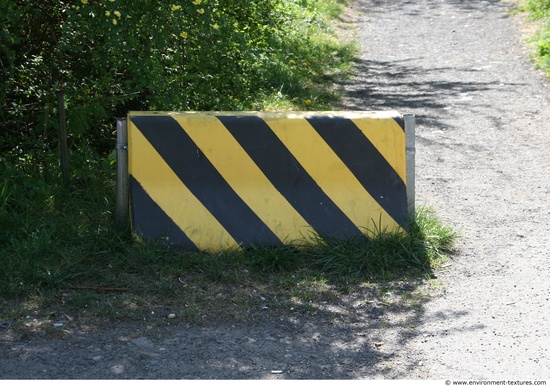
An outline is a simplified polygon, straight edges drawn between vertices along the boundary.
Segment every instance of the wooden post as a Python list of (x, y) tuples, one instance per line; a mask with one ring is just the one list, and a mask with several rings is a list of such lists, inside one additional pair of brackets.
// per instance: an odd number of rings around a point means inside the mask
[(65, 112), (64, 91), (60, 89), (57, 93), (58, 102), (59, 124), (59, 136), (60, 158), (63, 179), (64, 183), (68, 183), (69, 178), (68, 163), (68, 153), (67, 138), (66, 121)]

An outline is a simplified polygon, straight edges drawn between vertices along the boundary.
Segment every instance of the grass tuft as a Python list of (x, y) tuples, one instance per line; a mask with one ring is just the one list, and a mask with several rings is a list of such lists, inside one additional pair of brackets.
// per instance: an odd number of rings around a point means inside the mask
[(417, 213), (414, 220), (409, 223), (409, 233), (399, 232), (389, 233), (381, 231), (374, 232), (366, 239), (362, 237), (356, 237), (340, 242), (328, 243), (321, 241), (309, 247), (305, 252), (312, 268), (333, 276), (351, 276), (355, 278), (367, 278), (371, 280), (388, 279), (406, 271), (427, 274), (431, 273), (431, 267), (442, 259), (451, 251), (452, 243), (457, 235), (451, 228), (442, 224), (435, 215), (433, 210), (422, 208)]
[(533, 45), (534, 49), (532, 54), (536, 66), (542, 69), (550, 76), (550, 2), (547, 0), (525, 0), (518, 6), (518, 11), (527, 12), (530, 19), (537, 21), (538, 29), (534, 35), (528, 41)]

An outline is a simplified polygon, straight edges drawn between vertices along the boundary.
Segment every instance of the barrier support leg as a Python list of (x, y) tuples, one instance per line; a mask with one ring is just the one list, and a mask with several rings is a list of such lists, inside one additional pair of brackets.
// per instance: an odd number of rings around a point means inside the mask
[(126, 231), (129, 227), (129, 206), (128, 183), (128, 143), (127, 120), (126, 118), (117, 118), (117, 142), (116, 146), (117, 156), (117, 185), (116, 208), (116, 213), (115, 218), (117, 227), (122, 231)]
[(415, 145), (415, 118), (414, 114), (403, 114), (405, 124), (406, 142), (406, 179), (407, 201), (408, 214), (414, 219), (415, 211), (415, 152), (416, 154)]

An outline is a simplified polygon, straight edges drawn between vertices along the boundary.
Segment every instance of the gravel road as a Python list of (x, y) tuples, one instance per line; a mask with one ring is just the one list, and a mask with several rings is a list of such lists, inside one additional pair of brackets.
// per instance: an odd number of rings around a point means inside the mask
[[(0, 329), (0, 379), (452, 379), (550, 379), (550, 267), (549, 263), (550, 227), (550, 83), (529, 63), (519, 18), (507, 13), (512, 4), (495, 0), (358, 0), (346, 19), (349, 30), (362, 44), (363, 53), (357, 65), (357, 76), (342, 86), (348, 91), (340, 109), (375, 110), (397, 110), (417, 116), (416, 206), (432, 206), (441, 218), (460, 232), (459, 251), (433, 284), (395, 284), (382, 295), (370, 286), (355, 288), (353, 293), (329, 303), (322, 303), (309, 314), (286, 313), (282, 317), (265, 321), (198, 326), (171, 321), (161, 325), (139, 320), (134, 323), (84, 325), (65, 321), (64, 333), (49, 335), (34, 330)], [(414, 302), (408, 294), (420, 294)]]
[(508, 12), (513, 3), (494, 0), (475, 1), (461, 0), (362, 0), (356, 8), (363, 14), (358, 22), (363, 50), (359, 76), (348, 86), (352, 90), (345, 106), (356, 109), (381, 109), (394, 108), (417, 115), (416, 205), (431, 205), (446, 222), (454, 225), (461, 235), (460, 251), (447, 271), (441, 274), (437, 295), (427, 304), (413, 340), (406, 342), (423, 354), (426, 373), (421, 376), (433, 379), (550, 379), (550, 146), (550, 88), (548, 80), (527, 61), (528, 52), (523, 42), (522, 21)]

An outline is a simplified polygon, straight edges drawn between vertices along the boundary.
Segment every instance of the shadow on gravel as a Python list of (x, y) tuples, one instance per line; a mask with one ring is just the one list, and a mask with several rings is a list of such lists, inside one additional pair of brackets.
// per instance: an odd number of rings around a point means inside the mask
[[(423, 276), (412, 278), (406, 274), (393, 276), (392, 280), (366, 282), (314, 277), (291, 288), (275, 282), (297, 273), (291, 270), (274, 278), (267, 274), (261, 279), (231, 281), (230, 269), (223, 269), (219, 279), (224, 285), (217, 286), (204, 283), (199, 289), (190, 284), (184, 287), (178, 279), (172, 280), (170, 289), (180, 297), (179, 303), (186, 303), (204, 297), (195, 309), (203, 323), (188, 322), (180, 312), (172, 320), (166, 317), (173, 309), (151, 304), (144, 308), (141, 317), (118, 322), (114, 320), (83, 320), (69, 310), (58, 309), (45, 313), (41, 322), (36, 315), (0, 333), (0, 350), (9, 354), (3, 361), (2, 379), (358, 379), (371, 377), (402, 378), (422, 369), (421, 359), (414, 356), (404, 358), (402, 348), (417, 337), (416, 328), (420, 323), (428, 297), (421, 288), (431, 271), (429, 266)], [(125, 295), (104, 293), (102, 297), (107, 304)], [(24, 322), (31, 327), (21, 328)], [(130, 299), (137, 295), (128, 294)]]
[[(154, 320), (150, 315), (141, 322), (137, 321), (81, 327), (64, 319), (62, 328), (51, 328), (53, 318), (48, 320), (50, 327), (41, 331), (16, 334), (13, 330), (0, 332), (0, 349), (9, 354), (3, 361), (2, 379), (355, 379), (383, 376), (388, 379), (402, 378), (422, 369), (420, 358), (412, 357), (403, 358), (402, 348), (412, 339), (416, 338), (415, 328), (420, 322), (428, 296), (417, 292), (420, 282), (395, 281), (382, 285), (351, 285), (348, 294), (327, 293), (332, 289), (295, 303), (290, 312), (286, 302), (276, 298), (274, 294), (256, 293), (266, 300), (251, 305), (254, 309), (249, 321), (239, 322), (206, 321), (204, 326), (173, 321)], [(214, 302), (222, 305), (226, 300), (219, 299)]]
[[(475, 79), (479, 70), (474, 66), (463, 68), (450, 67), (428, 68), (418, 67), (411, 64), (418, 59), (412, 59), (397, 61), (379, 61), (367, 60), (357, 58), (355, 66), (356, 77), (340, 83), (345, 96), (343, 101), (337, 108), (353, 110), (397, 110), (402, 113), (414, 113), (422, 126), (435, 129), (445, 130), (454, 128), (448, 122), (458, 114), (474, 114), (479, 109), (491, 110), (495, 112), (494, 119), (498, 119), (498, 114), (505, 109), (500, 109), (483, 101), (482, 93), (504, 87), (512, 89), (519, 84), (505, 83), (498, 81), (480, 81)], [(444, 79), (449, 73), (453, 74), (452, 79)], [(474, 104), (470, 100), (475, 97), (478, 102)]]
[[(237, 325), (242, 334), (235, 336), (235, 330), (227, 325), (218, 330), (212, 340), (217, 343), (210, 352), (197, 347), (212, 347), (204, 342), (204, 336), (194, 338), (192, 334), (186, 334), (179, 343), (190, 348), (190, 354), (219, 378), (244, 379), (361, 379), (375, 376), (390, 379), (402, 378), (422, 369), (420, 357), (403, 357), (403, 349), (410, 340), (417, 337), (415, 328), (421, 321), (427, 296), (416, 293), (419, 283), (403, 282), (395, 282), (382, 286), (363, 286), (353, 287), (353, 293), (339, 296), (338, 300), (317, 298), (295, 308), (289, 316), (268, 318), (249, 325)], [(270, 374), (272, 370), (282, 372), (277, 375)]]
[[(426, 12), (413, 6), (418, 3), (418, 0), (407, 0), (403, 1), (387, 0), (359, 0), (357, 5), (364, 6), (367, 10), (368, 14), (373, 14), (387, 12), (390, 10), (403, 10), (403, 15), (414, 16), (418, 16)], [(429, 8), (438, 9), (445, 5), (441, 3), (446, 3), (456, 7), (460, 11), (469, 13), (474, 12), (479, 12), (480, 4), (482, 4), (483, 9), (486, 10), (490, 7), (494, 7), (502, 9), (510, 8), (500, 0), (481, 0), (477, 1), (471, 0), (444, 0), (439, 2), (432, 1), (425, 4), (425, 6)], [(508, 15), (504, 15), (503, 17), (508, 17)]]

